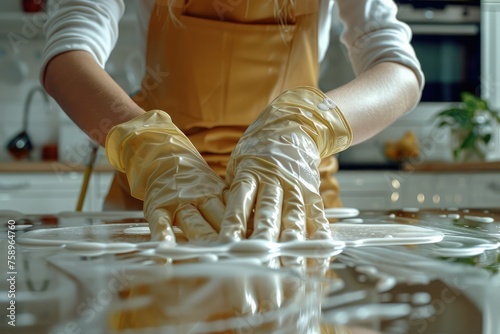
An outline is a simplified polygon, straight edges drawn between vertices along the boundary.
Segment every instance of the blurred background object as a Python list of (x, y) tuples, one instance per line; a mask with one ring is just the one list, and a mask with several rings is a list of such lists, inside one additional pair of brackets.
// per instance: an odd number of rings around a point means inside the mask
[(24, 62), (10, 58), (6, 58), (4, 59), (0, 59), (0, 80), (8, 84), (13, 85), (17, 85), (21, 84), (28, 74), (28, 67)]
[(23, 0), (21, 1), (22, 7), (24, 12), (31, 12), (29, 13), (38, 12), (44, 10), (46, 0)]
[(47, 110), (50, 106), (49, 99), (47, 94), (44, 89), (40, 86), (34, 86), (29, 92), (25, 102), (23, 111), (22, 128), (21, 132), (16, 135), (9, 141), (7, 145), (7, 149), (11, 155), (15, 160), (22, 160), (26, 158), (31, 159), (31, 153), (33, 149), (33, 145), (30, 137), (28, 134), (28, 126), (29, 114), (30, 108), (32, 104), (33, 97), (36, 93), (40, 93), (43, 98), (43, 101)]
[(405, 160), (409, 158), (415, 158), (419, 156), (420, 152), (418, 141), (415, 133), (411, 131), (407, 131), (401, 139), (394, 141), (387, 141), (383, 144), (385, 144), (385, 156), (391, 160), (400, 161)]

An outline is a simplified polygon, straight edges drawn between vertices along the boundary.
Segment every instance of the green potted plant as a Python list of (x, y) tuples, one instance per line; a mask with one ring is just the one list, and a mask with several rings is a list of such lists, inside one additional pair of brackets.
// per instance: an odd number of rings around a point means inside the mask
[(500, 124), (500, 116), (498, 111), (490, 109), (486, 101), (469, 92), (461, 92), (461, 102), (457, 105), (436, 114), (437, 124), (439, 128), (449, 127), (452, 141), (451, 146), (453, 157), (456, 162), (479, 161), (485, 161), (487, 146), (491, 139), (495, 123)]

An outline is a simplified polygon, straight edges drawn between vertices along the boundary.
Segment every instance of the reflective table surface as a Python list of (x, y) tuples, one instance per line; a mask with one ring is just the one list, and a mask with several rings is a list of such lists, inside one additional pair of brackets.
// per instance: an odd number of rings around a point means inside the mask
[(0, 263), (3, 278), (0, 283), (2, 318), (1, 333), (325, 333), (472, 333), (491, 334), (500, 333), (500, 257), (500, 209), (467, 209), (420, 210), (408, 208), (403, 210), (369, 211), (346, 210), (328, 213), (334, 239), (329, 242), (270, 243), (246, 242), (236, 245), (191, 244), (176, 230), (178, 244), (174, 249), (150, 241), (149, 230), (141, 212), (101, 212), (85, 213), (65, 212), (52, 215), (27, 215), (11, 211), (0, 211), (2, 229), (0, 243), (3, 258)]

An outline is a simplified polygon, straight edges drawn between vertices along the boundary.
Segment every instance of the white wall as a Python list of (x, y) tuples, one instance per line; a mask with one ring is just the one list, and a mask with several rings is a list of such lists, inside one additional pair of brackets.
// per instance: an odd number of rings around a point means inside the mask
[[(38, 79), (40, 64), (40, 57), (44, 46), (43, 25), (45, 13), (35, 15), (22, 13), (19, 0), (2, 0), (0, 6), (0, 162), (13, 160), (5, 149), (6, 145), (10, 138), (21, 130), (22, 118), (25, 100), (31, 88), (40, 84)], [(28, 130), (35, 147), (33, 158), (38, 161), (41, 157), (41, 148), (44, 144), (57, 142), (61, 139), (60, 148), (60, 160), (67, 158), (73, 160), (86, 152), (82, 147), (86, 148), (88, 144), (88, 139), (64, 114), (55, 101), (51, 99), (50, 108), (46, 108), (40, 95), (36, 94), (32, 102), (29, 115)], [(128, 83), (124, 70), (125, 62), (130, 63), (131, 58), (139, 53), (137, 27), (132, 17), (135, 11), (134, 1), (126, 0), (127, 8), (126, 14), (122, 20), (118, 44), (112, 54), (106, 68), (110, 74), (116, 77), (118, 82), (129, 89), (138, 83)], [(132, 72), (137, 73), (137, 69)]]
[[(482, 7), (481, 28), (483, 32), (481, 37), (484, 47), (481, 60), (482, 64), (482, 81), (483, 87), (482, 91), (483, 97), (489, 101), (490, 107), (500, 111), (500, 42), (499, 38), (500, 34), (500, 0), (482, 0)], [(500, 160), (500, 126), (493, 139), (496, 149), (490, 153), (490, 159)]]

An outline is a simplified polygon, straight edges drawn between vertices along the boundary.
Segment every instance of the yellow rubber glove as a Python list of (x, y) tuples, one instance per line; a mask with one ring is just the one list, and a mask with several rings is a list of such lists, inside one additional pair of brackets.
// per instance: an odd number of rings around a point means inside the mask
[(324, 206), (319, 192), (320, 176), (318, 169), (321, 158), (329, 156), (348, 148), (352, 140), (352, 132), (339, 108), (323, 92), (311, 87), (299, 87), (285, 92), (268, 105), (243, 135), (233, 151), (227, 167), (226, 183), (231, 186), (227, 199), (225, 216), (221, 227), (220, 236), (222, 241), (242, 239), (252, 227), (251, 217), (253, 213), (253, 234), (249, 237), (278, 241), (283, 241), (307, 238), (330, 238), (330, 228), (324, 213)]
[(173, 124), (169, 115), (156, 109), (111, 129), (106, 139), (106, 151), (109, 162), (118, 170), (126, 173), (132, 196), (144, 201), (144, 213), (151, 231), (152, 239), (176, 242), (172, 226), (177, 225), (190, 240), (201, 240), (212, 241), (216, 239), (225, 208), (222, 195), (225, 187), (223, 180), (210, 168), (186, 136)]

